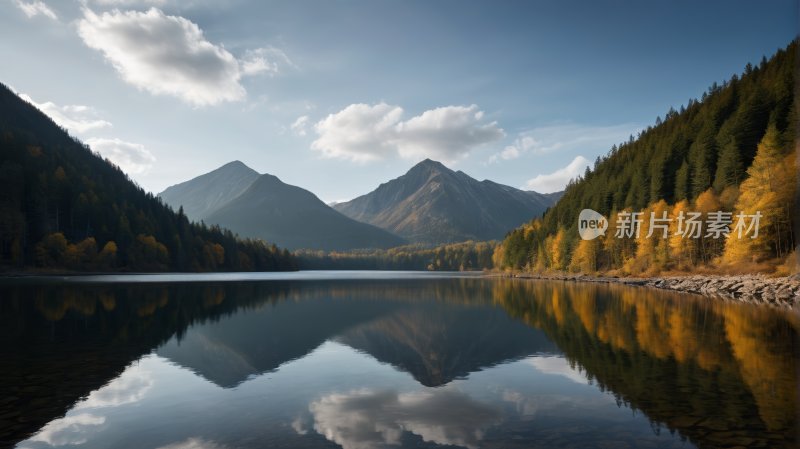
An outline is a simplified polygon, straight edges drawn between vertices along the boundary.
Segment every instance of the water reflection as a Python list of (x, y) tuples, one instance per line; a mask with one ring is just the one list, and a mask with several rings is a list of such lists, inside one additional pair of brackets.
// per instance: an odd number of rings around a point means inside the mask
[(80, 414), (54, 420), (45, 425), (30, 441), (37, 441), (44, 442), (51, 446), (72, 445), (78, 445), (86, 442), (96, 433), (105, 429), (104, 423), (106, 419), (102, 416), (98, 416), (88, 413)]
[[(446, 444), (467, 447), (540, 444), (660, 447), (673, 442), (668, 431), (700, 447), (794, 447), (796, 381), (793, 357), (794, 318), (781, 311), (647, 289), (605, 285), (472, 278), (305, 282), (301, 281), (106, 285), (0, 285), (0, 401), (0, 440), (8, 446), (26, 438), (25, 447), (65, 445), (143, 447), (135, 440), (119, 441), (122, 423), (134, 430), (146, 419), (171, 423), (171, 430), (148, 442), (154, 448), (258, 447), (278, 440), (317, 447), (334, 442), (348, 449), (395, 445)], [(180, 405), (189, 399), (214, 403), (201, 409)], [(210, 381), (209, 386), (188, 382), (180, 372)], [(163, 402), (170, 393), (177, 404)], [(148, 360), (146, 370), (134, 361)]]
[(708, 440), (732, 444), (748, 435), (762, 438), (764, 442), (783, 438), (794, 425), (796, 409), (796, 380), (791, 348), (794, 329), (787, 313), (766, 308), (720, 301), (712, 301), (658, 291), (602, 286), (565, 285), (559, 288), (541, 283), (496, 283), (494, 296), (513, 315), (534, 327), (543, 329), (567, 355), (568, 360), (582, 367), (601, 389), (612, 391), (620, 402), (636, 410), (642, 410), (654, 421), (697, 441)]
[(127, 370), (120, 376), (101, 388), (90, 393), (87, 399), (77, 403), (73, 410), (88, 408), (114, 407), (140, 401), (153, 386), (154, 380), (150, 377), (150, 373), (135, 368)]
[(436, 389), (425, 391), (399, 394), (395, 391), (387, 390), (373, 392), (363, 391), (329, 395), (311, 403), (309, 407), (314, 419), (314, 429), (330, 440), (339, 444), (345, 449), (369, 449), (383, 444), (400, 445), (405, 431), (420, 436), (425, 441), (439, 444), (463, 446), (472, 449), (477, 448), (486, 428), (502, 421), (503, 413), (501, 409), (476, 401), (464, 392), (453, 389)]
[(210, 441), (206, 441), (199, 437), (197, 438), (190, 438), (185, 441), (173, 443), (165, 446), (159, 447), (155, 449), (225, 449), (226, 446), (219, 445), (214, 442)]
[(563, 376), (579, 384), (590, 384), (585, 374), (580, 369), (580, 368), (570, 364), (566, 359), (560, 357), (544, 356), (526, 358), (525, 362), (533, 366), (539, 371), (546, 374), (553, 374)]

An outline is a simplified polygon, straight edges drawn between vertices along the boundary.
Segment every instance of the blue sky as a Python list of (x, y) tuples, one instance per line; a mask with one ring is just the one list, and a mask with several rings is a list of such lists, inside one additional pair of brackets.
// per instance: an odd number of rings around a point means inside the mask
[(691, 98), (699, 98), (713, 81), (720, 82), (786, 45), (797, 35), (800, 16), (797, 1), (741, 2), (624, 2), (310, 1), (306, 2), (134, 0), (0, 0), (0, 79), (124, 169), (147, 190), (157, 192), (236, 160), (316, 193), (324, 201), (348, 200), (370, 191), (429, 156), (476, 178), (544, 192), (557, 190), (596, 157)]

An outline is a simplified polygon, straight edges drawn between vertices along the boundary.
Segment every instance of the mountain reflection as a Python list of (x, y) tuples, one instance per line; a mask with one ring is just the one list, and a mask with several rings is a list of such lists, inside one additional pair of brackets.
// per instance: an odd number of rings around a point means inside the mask
[(334, 340), (369, 354), (382, 362), (389, 363), (402, 370), (411, 373), (415, 379), (423, 385), (429, 387), (444, 385), (456, 378), (465, 377), (471, 373), (539, 352), (557, 352), (558, 348), (542, 333), (532, 329), (519, 321), (511, 319), (504, 311), (490, 306), (468, 307), (432, 303), (416, 307), (412, 310), (403, 310), (336, 336)]
[(345, 449), (368, 449), (384, 444), (401, 445), (404, 431), (421, 436), (425, 441), (446, 445), (455, 445), (475, 449), (482, 438), (484, 429), (501, 421), (503, 417), (503, 410), (478, 402), (463, 392), (451, 389), (436, 389), (419, 392), (399, 394), (393, 391), (361, 392), (327, 395), (309, 406), (315, 422), (314, 429), (331, 441), (338, 443)]
[[(782, 311), (649, 289), (600, 284), (524, 281), (512, 279), (444, 279), (396, 281), (242, 282), (199, 284), (64, 285), (40, 286), (13, 283), (0, 285), (0, 378), (0, 417), (0, 447), (28, 438), (50, 444), (75, 444), (104, 429), (103, 408), (140, 401), (154, 382), (145, 371), (126, 370), (132, 362), (153, 351), (226, 389), (303, 357), (328, 340), (344, 344), (407, 373), (425, 387), (438, 387), (409, 394), (387, 390), (324, 394), (310, 403), (310, 422), (299, 418), (291, 426), (302, 436), (312, 429), (348, 449), (397, 443), (406, 430), (434, 443), (478, 447), (485, 429), (503, 420), (502, 411), (474, 401), (448, 383), (508, 361), (521, 360), (544, 373), (562, 375), (578, 383), (589, 383), (612, 394), (618, 403), (645, 414), (657, 433), (661, 427), (676, 432), (701, 447), (736, 446), (793, 447), (796, 407), (796, 376), (792, 348), (797, 335), (793, 317)], [(509, 390), (502, 396), (527, 418), (559, 401), (554, 396), (546, 404)], [(63, 417), (68, 409), (87, 409), (85, 413)]]
[(334, 335), (356, 325), (390, 313), (401, 305), (395, 302), (381, 301), (371, 301), (355, 298), (345, 302), (338, 302), (311, 294), (305, 300), (276, 302), (271, 307), (252, 310), (248, 313), (233, 314), (221, 320), (211, 320), (196, 325), (187, 331), (179, 342), (176, 337), (156, 351), (159, 355), (189, 369), (222, 387), (234, 387), (251, 376), (275, 370), (282, 364), (305, 356)]

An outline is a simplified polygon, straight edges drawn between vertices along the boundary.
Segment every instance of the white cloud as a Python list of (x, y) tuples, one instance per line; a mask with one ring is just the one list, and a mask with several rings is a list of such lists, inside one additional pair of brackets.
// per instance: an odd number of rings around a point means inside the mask
[(315, 420), (314, 429), (331, 441), (338, 443), (345, 449), (367, 449), (384, 445), (399, 445), (404, 430), (421, 436), (424, 441), (447, 445), (455, 445), (476, 449), (484, 435), (482, 430), (503, 420), (503, 410), (476, 401), (458, 389), (440, 388), (419, 392), (398, 394), (392, 391), (367, 392), (363, 391), (330, 395), (310, 404), (309, 409)]
[(154, 7), (146, 12), (129, 11), (124, 13), (117, 10), (99, 15), (84, 7), (84, 18), (78, 21), (78, 32), (87, 46), (101, 51), (126, 82), (157, 95), (162, 94), (172, 95), (197, 106), (212, 105), (225, 101), (235, 101), (243, 99), (247, 93), (239, 83), (240, 73), (238, 61), (225, 49), (208, 42), (197, 25), (182, 17), (168, 16)]
[(51, 102), (40, 104), (36, 103), (27, 94), (18, 94), (20, 98), (30, 103), (47, 115), (57, 124), (72, 131), (79, 133), (84, 133), (89, 130), (97, 128), (112, 127), (112, 124), (97, 117), (97, 113), (94, 108), (86, 106), (76, 105), (71, 105), (60, 107)]
[(591, 162), (582, 156), (578, 156), (566, 167), (557, 170), (553, 173), (544, 175), (539, 175), (532, 179), (527, 181), (523, 189), (528, 190), (533, 190), (540, 193), (547, 193), (556, 192), (564, 189), (569, 180), (583, 174), (586, 167), (591, 165)]
[(567, 360), (563, 357), (547, 356), (534, 356), (525, 359), (525, 362), (533, 366), (539, 371), (545, 374), (550, 374), (563, 376), (577, 383), (587, 385), (589, 384), (587, 376), (572, 368)]
[(156, 160), (154, 156), (141, 145), (122, 141), (118, 139), (110, 139), (90, 138), (85, 141), (93, 150), (99, 152), (103, 157), (107, 158), (120, 167), (124, 172), (138, 174), (145, 173), (152, 167)]
[(44, 442), (52, 446), (57, 446), (71, 444), (75, 445), (85, 443), (96, 433), (104, 430), (105, 417), (85, 413), (83, 414), (69, 416), (51, 421), (47, 424), (35, 435), (29, 440)]
[(311, 148), (320, 151), (326, 156), (362, 161), (385, 159), (396, 155), (409, 159), (421, 159), (427, 157), (447, 162), (454, 161), (465, 156), (472, 147), (485, 143), (502, 139), (506, 135), (496, 122), (480, 124), (483, 114), (476, 105), (443, 107), (427, 111), (402, 123), (403, 108), (382, 102), (377, 105), (353, 104), (338, 113), (330, 115), (313, 126), (320, 137), (312, 143)]
[(95, 391), (91, 392), (87, 399), (78, 403), (73, 409), (109, 407), (113, 407), (121, 405), (140, 401), (154, 384), (154, 380), (150, 377), (148, 372), (137, 370), (126, 370), (124, 373), (107, 385)]
[(57, 17), (53, 10), (41, 1), (37, 0), (31, 3), (25, 3), (20, 0), (14, 0), (14, 4), (26, 14), (29, 19), (39, 14), (46, 16), (54, 20), (57, 20)]
[(268, 74), (272, 76), (279, 72), (277, 63), (275, 59), (281, 60), (289, 65), (294, 66), (284, 52), (269, 45), (267, 48), (261, 48), (254, 50), (247, 50), (244, 56), (240, 61), (243, 75)]
[(383, 159), (397, 153), (397, 136), (396, 125), (401, 119), (404, 110), (398, 106), (390, 106), (382, 102), (378, 105), (372, 106), (364, 104), (353, 104), (338, 113), (330, 115), (314, 125), (315, 130), (321, 137), (312, 143), (311, 148), (317, 150), (322, 151), (325, 156), (347, 158), (357, 161), (365, 161), (373, 159)]
[(509, 160), (518, 158), (525, 152), (526, 152), (538, 143), (531, 137), (526, 136), (521, 139), (516, 139), (512, 145), (505, 147), (503, 151), (490, 157), (488, 163), (490, 164), (498, 161), (498, 157), (505, 160)]
[(243, 109), (243, 111), (251, 111), (257, 107), (258, 107), (267, 103), (269, 99), (268, 95), (264, 94), (263, 94), (258, 97), (258, 99)]
[(586, 126), (568, 123), (539, 128), (523, 133), (523, 137), (531, 137), (533, 143), (531, 147), (534, 154), (543, 154), (558, 151), (565, 151), (601, 148), (604, 152), (609, 150), (613, 144), (623, 141), (627, 141), (631, 134), (636, 134), (639, 127), (633, 124), (625, 124), (606, 127)]
[(292, 133), (296, 136), (305, 136), (306, 134), (305, 125), (308, 120), (308, 116), (302, 116), (297, 119), (291, 126)]
[(507, 160), (515, 159), (525, 154), (545, 154), (555, 152), (579, 151), (596, 153), (599, 148), (603, 153), (609, 150), (614, 143), (628, 140), (629, 136), (637, 133), (639, 128), (634, 124), (625, 124), (605, 127), (593, 126), (586, 126), (567, 122), (565, 123), (557, 123), (521, 133), (512, 145), (506, 146), (503, 152), (492, 155), (487, 163), (499, 162), (500, 159)]
[(228, 446), (217, 444), (211, 441), (206, 441), (198, 437), (194, 437), (182, 442), (178, 442), (156, 448), (159, 449), (224, 449)]
[(453, 160), (465, 155), (471, 147), (481, 144), (499, 140), (505, 137), (503, 130), (496, 127), (497, 122), (482, 125), (478, 123), (483, 117), (483, 112), (478, 110), (478, 106), (474, 104), (468, 107), (458, 106), (442, 107), (424, 112), (421, 116), (414, 117), (407, 121), (399, 123), (397, 127), (399, 133), (402, 137), (398, 147), (400, 155), (405, 158), (418, 158), (430, 157), (443, 160)]

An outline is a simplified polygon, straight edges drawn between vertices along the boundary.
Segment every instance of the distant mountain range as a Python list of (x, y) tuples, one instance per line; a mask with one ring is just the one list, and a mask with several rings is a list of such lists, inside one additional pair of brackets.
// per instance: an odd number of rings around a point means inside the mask
[(223, 226), (244, 237), (260, 238), (291, 250), (304, 248), (313, 250), (334, 251), (369, 248), (387, 249), (408, 244), (407, 239), (416, 243), (433, 244), (502, 239), (506, 232), (541, 214), (559, 199), (561, 192), (547, 195), (517, 189), (485, 180), (480, 182), (461, 172), (454, 172), (440, 163), (426, 159), (415, 166), (404, 175), (380, 186), (375, 191), (348, 202), (325, 204), (309, 191), (286, 184), (273, 175), (260, 174), (238, 161), (231, 162), (209, 173), (166, 189), (157, 196), (176, 209), (182, 206), (189, 219)]
[(377, 248), (386, 249), (401, 246), (407, 243), (403, 238), (377, 227), (355, 221), (330, 208), (309, 191), (283, 183), (276, 177), (268, 174), (260, 175), (239, 161), (234, 161), (209, 173), (169, 188), (158, 195), (167, 203), (176, 209), (182, 205), (187, 216), (194, 221), (204, 220), (208, 224), (216, 224), (229, 229), (243, 237), (260, 238), (270, 243), (293, 250), (304, 248), (329, 252), (366, 248)]
[(549, 207), (555, 204), (562, 192), (543, 195), (532, 191), (524, 191), (488, 180), (478, 181), (463, 172), (450, 170), (441, 163), (427, 159), (412, 167), (405, 175), (379, 186), (376, 190), (348, 202), (336, 203), (331, 206), (348, 217), (383, 228), (417, 243), (437, 244), (462, 242), (468, 240), (484, 241), (503, 238), (507, 232), (540, 215)]

